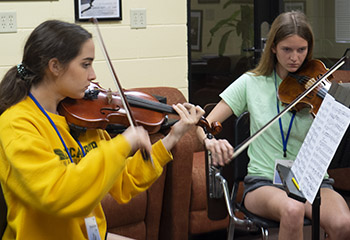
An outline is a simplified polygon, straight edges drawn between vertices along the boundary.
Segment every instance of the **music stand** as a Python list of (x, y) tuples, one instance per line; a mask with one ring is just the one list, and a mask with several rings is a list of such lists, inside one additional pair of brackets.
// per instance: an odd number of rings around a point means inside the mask
[[(276, 167), (288, 196), (294, 199), (305, 203), (306, 199), (302, 191), (300, 190), (297, 182), (295, 182), (295, 176), (291, 168), (284, 166), (278, 163)], [(333, 83), (328, 93), (333, 96), (336, 100), (344, 105), (349, 108), (350, 104), (350, 83), (338, 84), (340, 83)], [(321, 201), (320, 192), (319, 188), (312, 204), (312, 239), (315, 240), (320, 238), (319, 234), (320, 220), (320, 199)], [(347, 134), (349, 134), (348, 130), (343, 136), (341, 141), (338, 146), (337, 151), (341, 151), (346, 145)], [(334, 155), (331, 161), (337, 162), (339, 167), (343, 166), (340, 155)], [(334, 164), (332, 167), (335, 168)]]
[[(278, 163), (276, 167), (283, 184), (288, 196), (298, 201), (305, 203), (306, 199), (303, 194), (297, 187), (294, 183), (292, 179), (296, 179), (293, 173), (290, 168), (282, 165)], [(320, 238), (319, 234), (320, 218), (320, 191), (318, 190), (316, 197), (312, 205), (312, 240), (317, 240)]]

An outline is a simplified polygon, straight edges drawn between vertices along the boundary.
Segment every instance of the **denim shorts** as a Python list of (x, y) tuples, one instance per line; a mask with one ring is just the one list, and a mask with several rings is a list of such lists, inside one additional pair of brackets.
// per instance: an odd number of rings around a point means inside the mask
[[(277, 185), (273, 184), (273, 181), (267, 178), (258, 176), (246, 176), (244, 179), (244, 191), (243, 195), (242, 202), (244, 202), (244, 199), (247, 193), (252, 191), (260, 187), (265, 186), (271, 186), (284, 190), (284, 189), (283, 185)], [(321, 188), (326, 188), (333, 189), (334, 179), (330, 178), (328, 178), (323, 180), (321, 184)]]

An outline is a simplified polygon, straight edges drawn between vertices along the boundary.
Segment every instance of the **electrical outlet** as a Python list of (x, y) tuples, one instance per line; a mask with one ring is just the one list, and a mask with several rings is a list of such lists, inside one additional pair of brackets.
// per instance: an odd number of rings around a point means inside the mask
[(146, 9), (131, 9), (130, 12), (130, 22), (131, 28), (135, 29), (142, 28), (146, 28)]
[(17, 25), (16, 16), (16, 12), (0, 12), (0, 33), (6, 33), (17, 32)]

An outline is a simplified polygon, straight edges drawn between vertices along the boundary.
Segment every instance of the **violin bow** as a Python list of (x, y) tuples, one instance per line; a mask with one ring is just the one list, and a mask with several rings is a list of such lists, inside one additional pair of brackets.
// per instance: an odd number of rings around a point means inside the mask
[(347, 56), (343, 56), (323, 75), (301, 94), (288, 105), (277, 115), (264, 126), (256, 132), (251, 136), (245, 140), (239, 145), (236, 147), (234, 153), (231, 158), (232, 159), (236, 157), (244, 150), (259, 136), (269, 127), (276, 121), (280, 118), (287, 112), (293, 108), (297, 103), (312, 91), (324, 80), (345, 63), (345, 58), (347, 58)]
[[(127, 100), (123, 90), (113, 66), (111, 60), (109, 56), (103, 40), (102, 35), (99, 28), (98, 22), (96, 18), (91, 18), (91, 21), (95, 24), (97, 32), (98, 39), (101, 46), (102, 51), (105, 58), (110, 71), (113, 79), (116, 85), (118, 91), (120, 95), (121, 100), (127, 116), (130, 126), (133, 127), (137, 126), (137, 124), (134, 118), (130, 109), (130, 106)], [(154, 163), (152, 157), (144, 150), (146, 149), (141, 149), (141, 153), (143, 157), (144, 161), (150, 159), (153, 165), (154, 165)]]

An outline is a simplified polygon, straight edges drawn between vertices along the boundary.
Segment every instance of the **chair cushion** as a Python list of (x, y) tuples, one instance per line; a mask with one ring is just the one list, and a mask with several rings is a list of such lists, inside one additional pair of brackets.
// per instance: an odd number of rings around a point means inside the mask
[(108, 229), (108, 232), (111, 233), (120, 235), (128, 238), (141, 240), (142, 239), (147, 239), (146, 234), (146, 225), (144, 221), (136, 223), (130, 225), (122, 226), (114, 228)]
[(216, 221), (209, 219), (207, 215), (207, 198), (206, 183), (205, 160), (205, 151), (195, 152), (193, 155), (192, 183), (191, 186), (191, 193), (189, 229), (189, 234), (197, 234), (204, 233), (227, 228), (229, 224), (229, 219), (228, 215), (225, 219)]
[(193, 155), (193, 165), (192, 174), (191, 195), (190, 211), (206, 210), (207, 206), (207, 202), (206, 201), (207, 197), (206, 186), (205, 165), (205, 152), (203, 151), (201, 152), (195, 152)]
[[(126, 204), (118, 204), (110, 194), (109, 194), (102, 200), (102, 204), (107, 221), (108, 226), (107, 227), (108, 229), (123, 226), (132, 224), (144, 221), (146, 213), (147, 199), (147, 192), (143, 192), (132, 199)], [(114, 214), (118, 212), (118, 215)]]
[(225, 219), (221, 220), (210, 220), (207, 216), (207, 211), (205, 210), (201, 210), (197, 211), (191, 211), (190, 213), (189, 230), (189, 234), (197, 234), (206, 233), (219, 230), (226, 229), (229, 225), (229, 219), (228, 215)]

